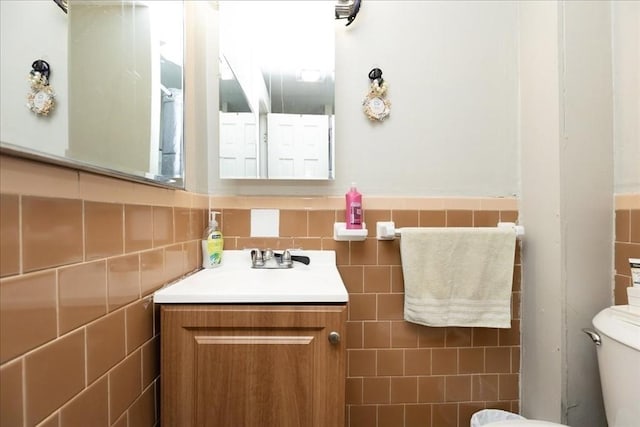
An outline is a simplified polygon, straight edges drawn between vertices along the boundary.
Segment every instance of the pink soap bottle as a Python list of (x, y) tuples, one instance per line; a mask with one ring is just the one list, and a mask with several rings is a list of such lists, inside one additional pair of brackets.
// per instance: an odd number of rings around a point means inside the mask
[(346, 229), (362, 229), (362, 221), (363, 216), (362, 201), (362, 195), (358, 192), (356, 188), (355, 183), (352, 183), (350, 190), (345, 194), (346, 202)]

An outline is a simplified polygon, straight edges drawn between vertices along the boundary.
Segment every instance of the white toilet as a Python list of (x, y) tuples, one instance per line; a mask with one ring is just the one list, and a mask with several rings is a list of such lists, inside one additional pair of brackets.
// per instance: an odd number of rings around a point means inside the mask
[(604, 309), (594, 317), (593, 324), (597, 332), (586, 331), (597, 344), (597, 355), (606, 416), (609, 427), (632, 427), (640, 425), (640, 306), (619, 305)]
[[(638, 427), (640, 423), (640, 307), (621, 305), (607, 308), (603, 310), (594, 317), (593, 322), (596, 331), (585, 328), (584, 332), (588, 334), (597, 345), (597, 355), (603, 396), (608, 427)], [(488, 427), (543, 427), (562, 426), (559, 424), (534, 420), (508, 420), (494, 422), (484, 425)]]

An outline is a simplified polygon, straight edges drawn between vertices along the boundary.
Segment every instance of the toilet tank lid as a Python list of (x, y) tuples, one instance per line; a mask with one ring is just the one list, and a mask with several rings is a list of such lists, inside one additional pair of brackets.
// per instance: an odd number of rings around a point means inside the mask
[(628, 346), (640, 351), (640, 308), (626, 305), (619, 305), (606, 308), (600, 312), (594, 317), (593, 322), (594, 327), (601, 333), (606, 335), (611, 338)]

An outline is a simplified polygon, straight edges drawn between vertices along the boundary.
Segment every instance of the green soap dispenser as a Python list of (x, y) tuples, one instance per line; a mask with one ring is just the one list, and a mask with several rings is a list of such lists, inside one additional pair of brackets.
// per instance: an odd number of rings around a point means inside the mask
[(221, 263), (224, 243), (223, 240), (223, 236), (218, 226), (218, 222), (216, 220), (216, 216), (221, 212), (211, 211), (209, 213), (209, 224), (203, 236), (202, 245), (202, 265), (205, 269), (218, 267)]

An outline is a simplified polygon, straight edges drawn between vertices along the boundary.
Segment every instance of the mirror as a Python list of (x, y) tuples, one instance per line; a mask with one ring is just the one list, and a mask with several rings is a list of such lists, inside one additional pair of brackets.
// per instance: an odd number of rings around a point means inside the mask
[(220, 100), (219, 157), (220, 179), (271, 179), (326, 180), (334, 178), (335, 129), (334, 110), (335, 46), (334, 1), (219, 1), (220, 31), (219, 35), (220, 65), (219, 86)]
[[(68, 0), (68, 16), (53, 2), (6, 2), (2, 11), (2, 76), (2, 130), (0, 138), (4, 152), (33, 157), (125, 178), (183, 188), (183, 1), (112, 1)], [(37, 58), (33, 55), (42, 55), (51, 65), (51, 84), (56, 93), (54, 110), (46, 117), (37, 115), (23, 107), (30, 64)], [(33, 34), (24, 37), (24, 15), (43, 23)], [(10, 48), (11, 41), (20, 38), (23, 44)], [(3, 90), (10, 85), (18, 87), (17, 91), (7, 93)], [(62, 52), (54, 58), (46, 56), (55, 50)], [(47, 30), (55, 24), (53, 34)], [(4, 57), (10, 51), (8, 62)]]

